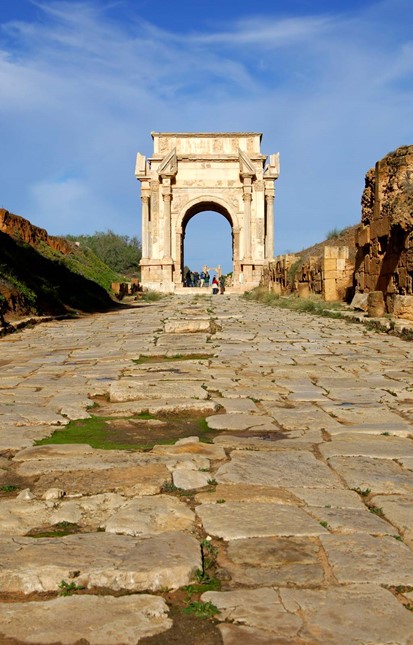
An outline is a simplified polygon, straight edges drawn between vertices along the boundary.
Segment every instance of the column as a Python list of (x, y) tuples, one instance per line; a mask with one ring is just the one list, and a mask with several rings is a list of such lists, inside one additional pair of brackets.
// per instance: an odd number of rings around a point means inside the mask
[(141, 195), (142, 209), (142, 258), (147, 259), (149, 256), (149, 195), (143, 194)]
[(171, 258), (171, 202), (172, 196), (169, 192), (167, 193), (163, 193), (163, 206), (164, 228), (164, 251), (163, 258)]
[(266, 229), (265, 252), (265, 258), (269, 260), (273, 259), (274, 249), (274, 194), (265, 194), (266, 204)]
[(244, 224), (243, 228), (244, 232), (244, 259), (251, 259), (251, 201), (252, 197), (250, 192), (243, 192), (244, 210)]

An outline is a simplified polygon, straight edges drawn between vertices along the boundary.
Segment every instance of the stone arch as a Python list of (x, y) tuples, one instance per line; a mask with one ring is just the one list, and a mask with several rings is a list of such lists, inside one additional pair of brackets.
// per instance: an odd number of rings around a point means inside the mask
[(221, 197), (206, 194), (208, 195), (199, 195), (188, 202), (181, 208), (175, 223), (175, 234), (176, 244), (175, 248), (176, 266), (176, 271), (181, 271), (180, 275), (176, 275), (176, 282), (184, 280), (182, 274), (184, 259), (184, 240), (186, 227), (190, 220), (201, 212), (210, 211), (216, 212), (223, 216), (228, 222), (231, 228), (232, 244), (232, 269), (234, 282), (238, 284), (240, 271), (239, 260), (239, 242), (240, 238), (239, 233), (239, 219), (234, 207)]
[(279, 172), (279, 154), (270, 155), (268, 164), (266, 155), (260, 153), (261, 133), (248, 132), (236, 133), (165, 133), (153, 132), (154, 152), (149, 159), (138, 153), (135, 174), (141, 185), (142, 215), (142, 257), (141, 264), (142, 282), (145, 287), (167, 291), (175, 291), (182, 286), (182, 256), (183, 234), (188, 221), (199, 212), (211, 210), (222, 214), (230, 224), (233, 238), (233, 265), (234, 281), (240, 291), (259, 285), (263, 267), (273, 260), (274, 246), (274, 227), (273, 218), (274, 182)]

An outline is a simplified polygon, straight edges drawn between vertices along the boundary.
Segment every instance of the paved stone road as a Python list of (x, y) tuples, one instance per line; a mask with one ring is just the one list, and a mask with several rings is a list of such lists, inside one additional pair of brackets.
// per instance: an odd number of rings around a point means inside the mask
[[(217, 636), (226, 645), (244, 644), (351, 645), (413, 644), (413, 411), (412, 344), (356, 325), (274, 309), (228, 296), (197, 298), (168, 298), (152, 305), (72, 321), (47, 323), (0, 340), (0, 551), (0, 620), (1, 642), (49, 644), (55, 643), (134, 644), (148, 635), (155, 644), (172, 626), (167, 603), (173, 591), (190, 583), (203, 564), (201, 554), (215, 556), (214, 575), (221, 580), (221, 590), (204, 592), (201, 600), (219, 607)], [(94, 449), (85, 444), (33, 445), (34, 441), (77, 419), (97, 414), (112, 418), (114, 428), (162, 428), (161, 414), (202, 413), (216, 434), (212, 445), (188, 438), (144, 452)], [(61, 526), (76, 525), (75, 533), (59, 537), (30, 537), (41, 527)], [(56, 594), (61, 586), (86, 587), (86, 593), (64, 596)], [(137, 363), (140, 354), (171, 358)], [(155, 419), (138, 418), (142, 411), (150, 411)], [(181, 359), (201, 352), (210, 358)]]

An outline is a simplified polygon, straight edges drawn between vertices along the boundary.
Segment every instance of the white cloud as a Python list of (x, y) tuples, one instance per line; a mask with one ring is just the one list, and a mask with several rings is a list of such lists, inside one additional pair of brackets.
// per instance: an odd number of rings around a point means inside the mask
[(233, 26), (232, 30), (207, 34), (191, 35), (190, 41), (200, 44), (221, 44), (242, 47), (249, 45), (262, 49), (276, 49), (280, 47), (295, 46), (301, 43), (321, 36), (332, 28), (335, 22), (329, 17), (300, 17), (275, 20), (271, 15), (239, 20)]

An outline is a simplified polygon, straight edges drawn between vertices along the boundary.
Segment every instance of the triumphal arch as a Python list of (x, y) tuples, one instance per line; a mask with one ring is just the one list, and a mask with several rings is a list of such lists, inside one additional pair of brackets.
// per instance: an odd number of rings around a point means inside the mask
[(203, 211), (216, 211), (228, 220), (232, 231), (233, 285), (242, 290), (258, 286), (264, 265), (273, 260), (274, 234), (274, 181), (279, 175), (279, 154), (271, 154), (268, 159), (260, 150), (262, 133), (164, 133), (152, 132), (154, 148), (152, 156), (147, 158), (138, 152), (136, 163), (136, 177), (141, 183), (142, 219), (142, 242), (141, 279), (144, 287), (170, 292), (183, 285), (183, 247), (186, 227), (191, 218)]

